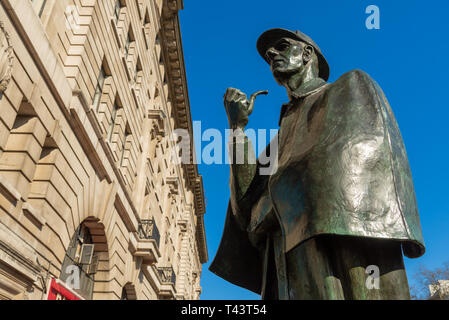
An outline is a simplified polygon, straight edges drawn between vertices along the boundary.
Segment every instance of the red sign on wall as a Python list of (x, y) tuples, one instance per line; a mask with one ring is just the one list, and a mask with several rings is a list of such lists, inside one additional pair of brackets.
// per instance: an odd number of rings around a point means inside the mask
[(84, 300), (76, 293), (71, 289), (67, 287), (64, 283), (56, 279), (52, 278), (51, 281), (49, 289), (48, 296), (47, 300)]

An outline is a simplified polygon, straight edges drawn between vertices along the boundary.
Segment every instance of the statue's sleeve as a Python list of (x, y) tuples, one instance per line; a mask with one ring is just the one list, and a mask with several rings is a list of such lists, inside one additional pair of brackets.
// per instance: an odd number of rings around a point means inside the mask
[[(230, 142), (229, 148), (231, 159), (232, 158), (230, 180), (231, 196), (227, 211), (225, 224), (221, 242), (214, 259), (209, 268), (209, 270), (229, 282), (259, 294), (261, 291), (263, 262), (259, 250), (255, 244), (260, 240), (258, 236), (247, 231), (247, 229), (251, 216), (251, 210), (253, 206), (261, 196), (267, 186), (268, 176), (258, 174), (259, 165), (255, 162), (255, 154), (250, 140), (243, 134)], [(239, 161), (237, 151), (240, 149), (244, 156), (243, 161)]]
[(257, 167), (254, 149), (251, 142), (245, 134), (240, 130), (236, 130), (234, 134), (231, 137), (229, 145), (229, 153), (231, 161), (230, 170), (230, 186), (231, 196), (230, 201), (233, 214), (238, 225), (242, 230), (246, 230), (250, 219), (251, 207), (252, 204), (248, 202), (247, 192), (257, 172)]

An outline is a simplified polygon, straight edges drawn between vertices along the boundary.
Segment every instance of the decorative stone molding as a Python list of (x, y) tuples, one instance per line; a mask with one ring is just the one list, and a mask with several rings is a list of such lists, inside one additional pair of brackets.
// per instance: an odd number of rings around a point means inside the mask
[(158, 299), (167, 300), (171, 300), (175, 299), (177, 293), (175, 283), (172, 283), (170, 277), (170, 282), (164, 282), (162, 281), (159, 269), (155, 264), (147, 265), (143, 266), (143, 272), (150, 281), (151, 284), (155, 290), (157, 295), (158, 295)]
[(9, 83), (11, 79), (13, 64), (14, 57), (13, 53), (13, 49), (10, 43), (10, 39), (9, 35), (5, 29), (3, 22), (0, 22), (0, 96), (6, 90)]
[(170, 188), (170, 192), (176, 194), (178, 194), (179, 190), (179, 179), (176, 177), (167, 177), (166, 180), (167, 184), (169, 184)]
[(165, 136), (165, 121), (166, 117), (165, 113), (161, 110), (149, 110), (148, 113), (148, 118), (153, 120), (151, 132), (151, 137), (152, 139), (156, 138), (160, 139)]
[(169, 189), (169, 199), (171, 200), (171, 204), (175, 204), (176, 202), (176, 197), (179, 193), (179, 181), (177, 177), (167, 177), (166, 180), (167, 185), (168, 183)]
[[(25, 287), (34, 283), (38, 280), (40, 273), (40, 267), (35, 263), (37, 256), (37, 254), (32, 247), (17, 235), (11, 231), (10, 231), (8, 227), (0, 223), (0, 265), (2, 264), (6, 265), (15, 270), (17, 279), (14, 279)], [(0, 287), (2, 284), (0, 280)]]
[(188, 228), (188, 220), (184, 219), (180, 219), (177, 221), (178, 227), (179, 225), (180, 232), (184, 233), (187, 232)]
[(161, 254), (158, 248), (157, 240), (153, 239), (143, 239), (139, 237), (135, 232), (130, 233), (129, 248), (131, 253), (136, 257), (142, 257), (142, 265), (152, 265), (157, 263), (161, 257)]
[[(169, 99), (173, 105), (175, 122), (175, 128), (186, 129), (193, 138), (193, 130), (185, 67), (178, 11), (183, 9), (183, 0), (164, 0), (163, 10), (160, 18), (161, 22), (160, 38), (161, 38), (162, 55), (165, 63), (169, 88)], [(187, 174), (188, 186), (194, 191), (195, 213), (198, 217), (197, 234), (197, 238), (200, 254), (200, 259), (202, 263), (207, 262), (208, 258), (203, 215), (205, 212), (205, 206), (204, 193), (202, 179), (198, 172), (198, 168), (195, 162), (194, 139), (190, 140), (190, 150), (194, 150), (190, 154), (190, 163), (182, 164)]]
[(197, 176), (193, 183), (193, 189), (195, 196), (196, 201), (195, 202), (195, 211), (196, 215), (203, 215), (205, 212), (205, 204), (203, 187), (203, 183), (202, 176)]

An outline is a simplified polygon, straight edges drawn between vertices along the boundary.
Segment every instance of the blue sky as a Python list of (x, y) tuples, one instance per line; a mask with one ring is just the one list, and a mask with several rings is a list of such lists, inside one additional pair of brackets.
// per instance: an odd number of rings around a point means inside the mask
[[(288, 102), (285, 90), (276, 84), (267, 65), (257, 53), (256, 40), (261, 33), (270, 28), (279, 27), (295, 30), (299, 29), (313, 38), (321, 48), (330, 65), (331, 70), (330, 83), (351, 69), (362, 69), (371, 75), (382, 87), (393, 109), (400, 127), (407, 150), (413, 176), (427, 253), (419, 259), (405, 259), (409, 280), (421, 263), (431, 268), (436, 267), (449, 260), (448, 139), (449, 104), (448, 99), (449, 50), (447, 17), (449, 12), (449, 2), (444, 0), (413, 1), (361, 0), (336, 1), (332, 0), (311, 1), (281, 0), (184, 1), (184, 9), (180, 14), (181, 27), (192, 115), (193, 121), (201, 121), (202, 130), (214, 128), (222, 132), (229, 126), (223, 104), (223, 95), (227, 87), (236, 87), (248, 94), (258, 90), (270, 90), (270, 95), (259, 97), (247, 128), (276, 129), (278, 121), (281, 103)], [(208, 271), (209, 264), (214, 257), (221, 238), (229, 194), (229, 165), (202, 165), (198, 167), (203, 177), (207, 203), (205, 221), (210, 261), (203, 266), (202, 282), (203, 292), (201, 299), (260, 299), (256, 295), (230, 284)], [(373, 4), (380, 8), (380, 30), (369, 30), (365, 27), (366, 7)], [(201, 148), (209, 143), (203, 142)]]

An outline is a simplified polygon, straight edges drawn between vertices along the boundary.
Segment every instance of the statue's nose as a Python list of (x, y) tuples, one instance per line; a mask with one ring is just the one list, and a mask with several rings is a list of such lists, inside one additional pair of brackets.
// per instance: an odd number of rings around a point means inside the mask
[(269, 48), (266, 52), (266, 55), (269, 61), (272, 61), (274, 58), (275, 57), (279, 54), (279, 52), (273, 48)]

